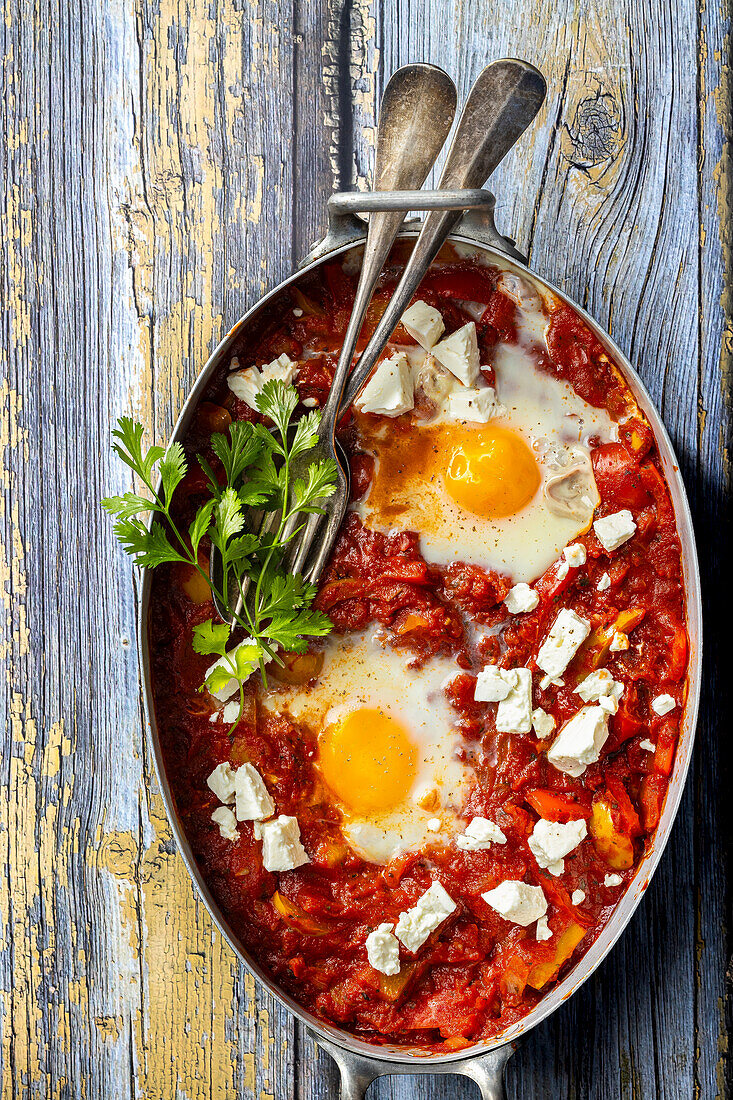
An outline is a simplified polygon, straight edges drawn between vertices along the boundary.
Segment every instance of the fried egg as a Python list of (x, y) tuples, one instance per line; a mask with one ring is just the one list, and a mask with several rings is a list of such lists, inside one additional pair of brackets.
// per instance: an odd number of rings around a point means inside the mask
[[(441, 411), (430, 420), (404, 417), (388, 424), (364, 418), (359, 421), (360, 445), (376, 459), (374, 478), (367, 496), (353, 506), (367, 527), (384, 532), (411, 530), (419, 533), (421, 553), (428, 562), (442, 566), (460, 560), (508, 575), (515, 582), (532, 582), (548, 568), (567, 544), (588, 528), (599, 499), (592, 472), (588, 439), (593, 436), (604, 442), (617, 438), (616, 426), (606, 411), (592, 406), (579, 397), (568, 383), (539, 370), (526, 346), (501, 344), (495, 351), (497, 414), (485, 424), (454, 420)], [(420, 369), (412, 352), (413, 371)]]
[(418, 669), (408, 667), (411, 656), (383, 646), (375, 629), (349, 638), (332, 638), (326, 643), (323, 666), (315, 683), (269, 691), (262, 701), (269, 710), (286, 712), (318, 734), (317, 768), (343, 815), (341, 830), (349, 846), (364, 859), (382, 865), (401, 853), (445, 842), (464, 828), (458, 817), (472, 773), (455, 753), (465, 742), (456, 726), (458, 717), (445, 696), (445, 687), (458, 670), (453, 659), (433, 659)]

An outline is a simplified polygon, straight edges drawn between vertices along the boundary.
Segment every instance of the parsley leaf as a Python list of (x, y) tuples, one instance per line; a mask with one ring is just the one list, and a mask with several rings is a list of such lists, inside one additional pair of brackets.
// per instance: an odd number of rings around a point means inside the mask
[(217, 654), (223, 656), (226, 652), (226, 648), (230, 635), (230, 627), (224, 623), (215, 623), (210, 619), (194, 626), (192, 644), (195, 651), (203, 655)]
[(149, 529), (140, 519), (118, 519), (114, 527), (115, 535), (127, 553), (133, 556), (136, 566), (154, 568), (166, 562), (184, 562), (188, 559), (173, 547), (163, 526), (157, 522), (153, 522)]

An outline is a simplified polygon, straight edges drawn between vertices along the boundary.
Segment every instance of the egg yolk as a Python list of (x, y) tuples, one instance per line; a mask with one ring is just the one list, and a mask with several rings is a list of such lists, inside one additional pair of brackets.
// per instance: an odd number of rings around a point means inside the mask
[(443, 474), (443, 482), (450, 497), (463, 509), (483, 517), (504, 517), (515, 514), (531, 500), (539, 487), (541, 478), (538, 463), (526, 442), (515, 432), (503, 427), (488, 427), (460, 436), (449, 449), (449, 459)]
[(416, 749), (402, 725), (378, 708), (361, 708), (346, 715), (324, 731), (319, 741), (320, 766), (324, 779), (333, 792), (348, 809), (358, 814), (387, 810), (405, 800), (414, 781), (416, 772)]

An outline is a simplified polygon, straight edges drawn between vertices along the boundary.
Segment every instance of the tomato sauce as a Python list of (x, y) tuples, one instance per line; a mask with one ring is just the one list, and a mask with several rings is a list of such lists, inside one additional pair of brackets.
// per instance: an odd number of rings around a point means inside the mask
[[(619, 440), (591, 449), (601, 503), (595, 518), (629, 508), (638, 529), (631, 540), (609, 556), (591, 529), (580, 538), (587, 551), (587, 564), (560, 580), (552, 568), (533, 584), (541, 599), (535, 611), (510, 617), (502, 603), (512, 581), (460, 561), (441, 569), (427, 564), (420, 554), (418, 532), (386, 535), (366, 529), (355, 514), (349, 514), (320, 585), (318, 604), (331, 618), (337, 636), (380, 623), (393, 647), (407, 650), (418, 664), (435, 655), (452, 655), (460, 672), (448, 689), (475, 775), (465, 812), (497, 822), (508, 843), (469, 853), (450, 844), (400, 856), (384, 867), (363, 861), (347, 846), (340, 831), (340, 812), (317, 769), (317, 732), (262, 710), (256, 699), (256, 676), (247, 684), (245, 716), (231, 741), (225, 724), (209, 722), (212, 706), (201, 686), (209, 661), (191, 649), (192, 628), (214, 613), (208, 595), (181, 566), (162, 566), (154, 575), (150, 625), (156, 717), (177, 810), (204, 877), (237, 938), (279, 985), (316, 1016), (373, 1042), (395, 1042), (447, 1052), (496, 1036), (529, 1012), (597, 938), (654, 838), (673, 764), (686, 690), (687, 636), (679, 538), (654, 436), (618, 370), (583, 321), (566, 304), (551, 301), (546, 350), (535, 353), (538, 367), (568, 381), (582, 398), (620, 419)], [(591, 623), (591, 634), (568, 669), (563, 686), (534, 687), (533, 701), (562, 724), (580, 708), (573, 687), (591, 670), (605, 666), (625, 688), (600, 759), (575, 780), (546, 761), (548, 740), (496, 731), (493, 707), (473, 700), (476, 662), (535, 668), (538, 648), (562, 607), (571, 608)], [(301, 399), (325, 399), (355, 291), (355, 280), (334, 261), (283, 293), (236, 350), (241, 366), (266, 363), (285, 352), (301, 363), (296, 383)], [(310, 864), (278, 875), (265, 871), (250, 822), (241, 823), (235, 843), (223, 838), (210, 816), (220, 803), (205, 782), (217, 763), (251, 761), (261, 773), (280, 813), (297, 816)], [(477, 325), (482, 364), (492, 362), (492, 348), (518, 339), (514, 301), (498, 287), (498, 269), (456, 259), (431, 269), (418, 296), (441, 309), (448, 333), (469, 320), (461, 302), (488, 303)], [(368, 964), (364, 940), (377, 923), (395, 920), (438, 878), (457, 904), (456, 910), (394, 977), (379, 973)], [(532, 929), (512, 924), (487, 905), (480, 895), (508, 878), (543, 886), (552, 938), (539, 943)], [(558, 878), (539, 868), (526, 842), (539, 816), (552, 821), (586, 820), (589, 832)], [(211, 381), (184, 445), (189, 453), (211, 455), (209, 436), (232, 419), (258, 415), (229, 392), (224, 372)], [(347, 413), (339, 431), (351, 460), (353, 498), (365, 495), (373, 473), (373, 459), (358, 450), (353, 422)], [(205, 496), (204, 481), (194, 464), (178, 495), (179, 518), (186, 523)], [(400, 271), (389, 269), (371, 305), (362, 346), (381, 315)], [(486, 631), (477, 646), (469, 640), (466, 621), (499, 628), (504, 642)], [(678, 704), (662, 718), (652, 710), (651, 700), (664, 691)], [(629, 635), (630, 649), (610, 651), (614, 629)], [(317, 657), (293, 668), (306, 678), (317, 671)], [(399, 327), (394, 342), (408, 344), (412, 339)], [(611, 585), (598, 590), (604, 572)]]

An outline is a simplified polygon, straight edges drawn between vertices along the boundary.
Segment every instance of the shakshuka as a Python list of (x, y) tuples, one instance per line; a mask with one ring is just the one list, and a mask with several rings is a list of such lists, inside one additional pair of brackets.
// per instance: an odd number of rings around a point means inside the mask
[[(208, 589), (187, 566), (164, 566), (155, 573), (151, 621), (156, 715), (177, 810), (207, 883), (236, 936), (281, 987), (316, 1016), (365, 1039), (446, 1051), (496, 1036), (527, 1013), (590, 946), (613, 911), (655, 834), (672, 769), (685, 698), (688, 645), (679, 538), (653, 433), (619, 370), (580, 317), (525, 276), (448, 248), (429, 272), (365, 388), (338, 428), (351, 465), (351, 504), (316, 599), (334, 629), (302, 655), (287, 654), (247, 682), (245, 714), (230, 737), (238, 702), (199, 691), (210, 660), (193, 652), (192, 629), (214, 614)], [(201, 401), (184, 446), (216, 463), (208, 440), (236, 419), (257, 420), (253, 397), (270, 376), (292, 381), (305, 410), (325, 402), (354, 298), (360, 252), (325, 265), (278, 296)], [(399, 250), (385, 270), (361, 337), (363, 348), (401, 274)], [(178, 496), (182, 521), (202, 501), (203, 474), (189, 473)]]

